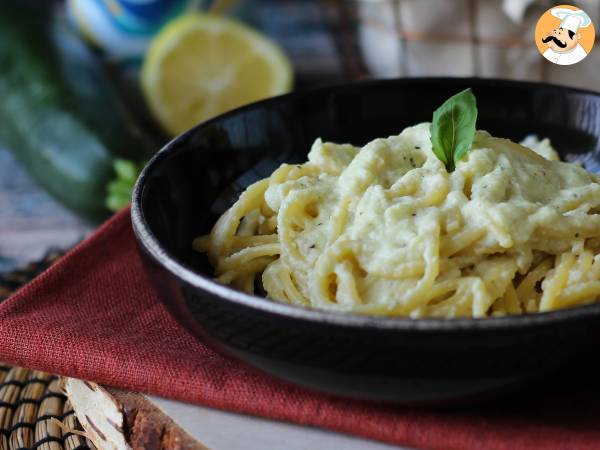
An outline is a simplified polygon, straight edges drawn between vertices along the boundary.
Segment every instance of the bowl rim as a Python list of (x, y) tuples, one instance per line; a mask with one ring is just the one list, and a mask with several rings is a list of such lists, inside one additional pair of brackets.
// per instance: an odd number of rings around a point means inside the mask
[(521, 87), (558, 90), (564, 93), (577, 94), (597, 97), (600, 101), (600, 93), (583, 89), (538, 82), (469, 77), (413, 77), (355, 81), (325, 85), (309, 89), (296, 91), (252, 103), (235, 109), (198, 124), (189, 130), (175, 137), (162, 147), (143, 168), (136, 182), (132, 196), (131, 217), (134, 234), (141, 248), (158, 264), (178, 279), (197, 289), (238, 305), (261, 312), (290, 319), (350, 328), (405, 331), (459, 331), (484, 330), (495, 331), (534, 326), (545, 326), (600, 316), (600, 303), (547, 312), (480, 318), (420, 318), (373, 316), (334, 311), (315, 309), (276, 301), (238, 291), (196, 271), (182, 262), (163, 247), (148, 225), (143, 212), (143, 191), (150, 173), (165, 159), (174, 154), (181, 148), (179, 144), (206, 127), (228, 118), (265, 105), (274, 105), (288, 100), (337, 90), (341, 91), (357, 87), (366, 88), (373, 86), (409, 86), (413, 84), (437, 84), (481, 86), (502, 88)]

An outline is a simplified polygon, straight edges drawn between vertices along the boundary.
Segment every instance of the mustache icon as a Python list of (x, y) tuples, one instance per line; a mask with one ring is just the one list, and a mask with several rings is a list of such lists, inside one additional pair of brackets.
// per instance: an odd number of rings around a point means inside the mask
[(565, 48), (567, 45), (567, 44), (562, 42), (557, 38), (554, 36), (548, 36), (544, 38), (542, 38), (542, 42), (545, 43), (552, 41), (559, 47), (561, 48)]

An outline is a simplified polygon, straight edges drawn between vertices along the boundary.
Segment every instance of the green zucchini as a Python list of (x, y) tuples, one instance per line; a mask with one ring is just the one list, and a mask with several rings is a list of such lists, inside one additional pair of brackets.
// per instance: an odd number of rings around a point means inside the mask
[(37, 6), (33, 9), (2, 0), (0, 4), (0, 139), (26, 167), (33, 178), (62, 203), (93, 222), (108, 216), (107, 193), (109, 183), (118, 176), (114, 168), (120, 159), (142, 161), (149, 156), (147, 144), (134, 127), (118, 99), (102, 64), (80, 38), (54, 17), (50, 8)]

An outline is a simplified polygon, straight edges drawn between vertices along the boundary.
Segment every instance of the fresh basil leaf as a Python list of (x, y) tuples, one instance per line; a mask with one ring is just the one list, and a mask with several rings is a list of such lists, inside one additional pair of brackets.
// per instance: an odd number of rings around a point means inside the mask
[(115, 178), (108, 183), (106, 191), (105, 205), (109, 210), (114, 212), (118, 211), (127, 205), (130, 201), (134, 186), (137, 178), (142, 169), (142, 165), (128, 160), (117, 159), (113, 162), (113, 166), (115, 173)]
[(476, 130), (477, 110), (476, 99), (469, 87), (446, 100), (439, 108), (434, 111), (431, 127), (431, 140), (433, 153), (444, 163), (448, 172), (452, 172), (455, 168), (455, 164), (470, 150)]
[(137, 165), (133, 162), (128, 160), (120, 159), (116, 159), (113, 164), (114, 169), (118, 179), (125, 180), (135, 181), (139, 173), (139, 169)]

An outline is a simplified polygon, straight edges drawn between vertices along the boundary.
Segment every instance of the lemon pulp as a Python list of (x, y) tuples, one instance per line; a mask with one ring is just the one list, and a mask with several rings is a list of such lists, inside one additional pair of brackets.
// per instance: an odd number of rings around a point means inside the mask
[(289, 91), (292, 84), (292, 71), (289, 61), (276, 44), (258, 32), (231, 19), (211, 14), (191, 13), (175, 20), (162, 30), (152, 42), (143, 64), (141, 79), (143, 92), (151, 112), (168, 133), (176, 135), (205, 120), (242, 105)]

